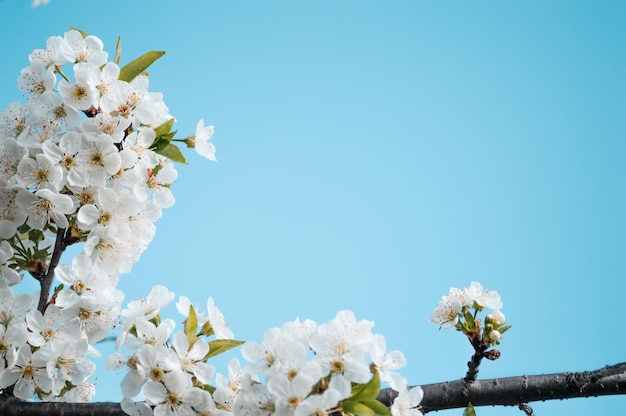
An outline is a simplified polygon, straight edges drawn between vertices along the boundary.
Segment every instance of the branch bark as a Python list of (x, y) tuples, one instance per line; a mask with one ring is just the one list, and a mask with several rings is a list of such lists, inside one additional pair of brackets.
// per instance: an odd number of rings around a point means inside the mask
[[(579, 372), (570, 372), (479, 380), (469, 383), (462, 380), (422, 385), (424, 396), (420, 408), (423, 413), (456, 408), (465, 408), (470, 401), (474, 407), (495, 405), (516, 406), (525, 405), (530, 402), (551, 400), (626, 394), (626, 363), (619, 363), (596, 370)], [(107, 402), (91, 403), (24, 402), (12, 396), (0, 395), (0, 415), (7, 416), (126, 416), (118, 403)], [(388, 389), (382, 389), (378, 399), (389, 407), (397, 395), (395, 391)]]
[[(463, 380), (423, 385), (424, 397), (421, 403), (421, 409), (423, 413), (454, 408), (465, 408), (470, 401), (474, 407), (495, 405), (516, 406), (533, 402), (551, 400), (626, 394), (626, 362), (607, 367), (598, 370), (581, 372), (570, 372), (480, 380), (468, 383)], [(394, 390), (384, 389), (379, 397), (380, 402), (391, 405), (397, 394)]]

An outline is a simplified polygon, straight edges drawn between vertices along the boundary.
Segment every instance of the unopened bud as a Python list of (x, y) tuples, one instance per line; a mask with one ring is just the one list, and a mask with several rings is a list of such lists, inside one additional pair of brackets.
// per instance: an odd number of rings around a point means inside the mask
[(490, 330), (489, 336), (492, 340), (496, 341), (500, 339), (501, 339), (502, 336), (500, 332), (496, 330), (492, 330), (491, 332)]
[(485, 352), (484, 357), (490, 360), (497, 360), (500, 356), (500, 351), (495, 349)]

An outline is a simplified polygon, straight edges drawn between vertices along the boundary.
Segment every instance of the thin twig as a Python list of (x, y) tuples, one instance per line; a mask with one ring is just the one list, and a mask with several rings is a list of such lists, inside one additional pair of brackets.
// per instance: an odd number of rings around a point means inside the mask
[(528, 416), (534, 416), (534, 413), (531, 407), (526, 403), (522, 403), (518, 406), (520, 410), (522, 410)]
[(47, 307), (50, 291), (54, 277), (55, 269), (58, 265), (62, 254), (65, 250), (67, 246), (64, 240), (65, 232), (65, 228), (59, 228), (56, 235), (56, 239), (52, 256), (48, 269), (44, 277), (40, 281), (40, 296), (38, 305), (38, 309), (43, 315)]

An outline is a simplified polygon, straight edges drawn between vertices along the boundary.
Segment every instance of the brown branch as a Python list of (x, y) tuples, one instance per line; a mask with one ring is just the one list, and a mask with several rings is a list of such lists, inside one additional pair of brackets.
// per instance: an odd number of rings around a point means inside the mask
[(40, 296), (37, 310), (38, 309), (43, 315), (47, 307), (50, 291), (54, 277), (54, 273), (62, 254), (67, 247), (64, 239), (66, 230), (60, 227), (57, 231), (56, 239), (53, 252), (50, 263), (47, 269), (45, 276), (39, 280), (40, 284)]
[[(539, 401), (626, 394), (626, 372), (618, 370), (626, 368), (626, 362), (611, 366), (607, 366), (598, 370), (575, 373), (571, 372), (481, 380), (467, 383), (462, 379), (457, 381), (422, 385), (424, 396), (420, 408), (423, 413), (455, 408), (466, 408), (469, 401), (475, 406), (492, 406), (496, 405), (517, 406), (528, 414), (533, 411), (527, 403)], [(0, 416), (126, 416), (119, 404), (110, 402), (87, 403), (25, 402), (8, 395), (0, 395)], [(382, 389), (378, 399), (386, 405), (390, 407), (398, 393), (390, 389)]]
[(0, 415), (5, 416), (108, 416), (128, 416), (122, 410), (119, 403), (108, 402), (88, 403), (37, 402), (26, 402), (11, 396), (4, 396), (0, 395)]
[[(423, 413), (455, 408), (465, 408), (470, 401), (474, 407), (500, 405), (517, 406), (537, 401), (626, 394), (626, 372), (615, 373), (619, 368), (626, 369), (626, 363), (622, 363), (590, 372), (572, 373), (568, 372), (540, 375), (522, 376), (484, 380), (477, 380), (471, 383), (467, 383), (462, 379), (457, 381), (431, 384), (421, 386), (424, 392), (421, 408)], [(390, 389), (384, 389), (379, 396), (379, 400), (390, 407), (398, 393)], [(576, 381), (583, 378), (587, 380), (581, 385)], [(601, 377), (594, 377), (599, 374), (609, 374)], [(595, 374), (589, 378), (587, 374)]]

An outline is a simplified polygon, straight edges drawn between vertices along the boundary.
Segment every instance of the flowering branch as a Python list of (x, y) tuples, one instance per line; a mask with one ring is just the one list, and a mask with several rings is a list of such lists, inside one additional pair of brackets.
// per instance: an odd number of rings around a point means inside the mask
[[(475, 407), (500, 405), (528, 407), (529, 402), (626, 394), (626, 362), (614, 365), (591, 371), (571, 372), (477, 380), (468, 387), (463, 380), (422, 385), (424, 393), (420, 408), (423, 413), (456, 408), (465, 408), (470, 401)], [(36, 416), (88, 416), (92, 415), (113, 416), (126, 416), (118, 403), (109, 402), (87, 403), (58, 403), (54, 402), (42, 403), (25, 402), (10, 396), (0, 395), (0, 414), (7, 416), (21, 416), (25, 414)], [(391, 388), (381, 390), (377, 400), (390, 407), (398, 393)]]

